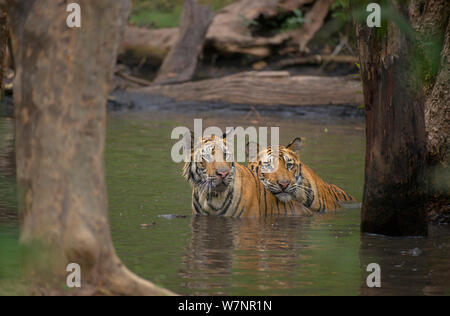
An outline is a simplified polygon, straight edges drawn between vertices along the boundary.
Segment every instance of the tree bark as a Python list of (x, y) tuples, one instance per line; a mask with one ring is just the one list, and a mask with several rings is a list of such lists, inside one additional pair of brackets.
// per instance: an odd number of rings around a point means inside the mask
[(3, 80), (5, 72), (6, 66), (7, 47), (8, 39), (8, 38), (7, 15), (4, 6), (0, 4), (0, 102), (3, 98)]
[(450, 52), (450, 7), (447, 0), (417, 0), (411, 6), (412, 25), (417, 32), (419, 37), (418, 46), (425, 53), (424, 58), (429, 66), (426, 73), (426, 83), (424, 86), (424, 91), (426, 95), (425, 110), (425, 118), (428, 141), (429, 164), (433, 165), (448, 165), (450, 161), (449, 153), (450, 147), (450, 138), (448, 137), (450, 133), (450, 93), (449, 89), (450, 79), (450, 68), (449, 64)]
[(38, 293), (49, 294), (59, 294), (68, 274), (66, 267), (68, 263), (78, 263), (81, 267), (81, 290), (66, 294), (103, 294), (162, 295), (171, 293), (141, 279), (126, 269), (116, 255), (110, 235), (107, 208), (107, 196), (104, 172), (104, 150), (108, 85), (113, 73), (122, 29), (126, 21), (130, 6), (128, 1), (108, 0), (99, 1), (79, 0), (82, 21), (81, 28), (68, 28), (66, 24), (66, 1), (9, 1), (9, 15), (14, 42), (13, 47), (17, 73), (14, 89), (14, 101), (16, 105), (16, 149), (17, 177), (21, 223), (20, 242), (32, 250), (27, 257), (28, 269), (35, 282)]
[(450, 19), (445, 32), (445, 43), (442, 52), (442, 58), (441, 69), (437, 77), (430, 94), (427, 98), (425, 105), (426, 125), (428, 136), (428, 151), (431, 164), (442, 164), (448, 167), (450, 160), (450, 91), (449, 87), (450, 79), (450, 65), (449, 61), (450, 55)]
[(195, 72), (199, 57), (202, 51), (207, 31), (213, 19), (213, 14), (208, 7), (199, 5), (196, 0), (185, 0), (183, 10), (180, 27), (180, 34), (179, 38), (165, 59), (160, 69), (154, 82), (158, 84), (176, 83), (191, 80)]
[(280, 68), (293, 66), (298, 65), (311, 64), (315, 64), (342, 63), (346, 63), (354, 66), (358, 61), (357, 57), (346, 55), (310, 55), (312, 56), (300, 57), (290, 58), (282, 60), (276, 63), (276, 66)]
[[(361, 228), (363, 232), (400, 236), (411, 235), (427, 235), (427, 224), (425, 214), (427, 195), (424, 174), (427, 154), (426, 143), (424, 104), (424, 96), (421, 79), (413, 72), (415, 45), (413, 40), (392, 21), (387, 22), (386, 28), (369, 28), (364, 21), (356, 23), (356, 27), (366, 112), (366, 147), (365, 180), (362, 210)], [(394, 10), (403, 18), (410, 22), (408, 1), (392, 1)], [(353, 8), (359, 7), (361, 1), (353, 1)]]
[(429, 200), (427, 212), (429, 219), (436, 223), (450, 222), (450, 130), (450, 68), (449, 64), (450, 52), (450, 7), (447, 0), (416, 0), (411, 6), (412, 25), (417, 33), (419, 39), (417, 45), (427, 66), (424, 73), (425, 83), (423, 88), (425, 95), (425, 124), (427, 135), (427, 180), (429, 184)]

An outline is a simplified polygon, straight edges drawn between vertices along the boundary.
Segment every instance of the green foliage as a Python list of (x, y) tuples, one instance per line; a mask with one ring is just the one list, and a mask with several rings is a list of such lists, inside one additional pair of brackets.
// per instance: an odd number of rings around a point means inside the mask
[(198, 1), (200, 4), (207, 5), (211, 8), (212, 11), (217, 11), (228, 5), (229, 5), (237, 1), (238, 0), (200, 0)]
[(129, 19), (131, 23), (138, 26), (154, 28), (164, 28), (177, 26), (182, 12), (183, 1), (181, 0), (168, 1), (160, 0), (156, 1), (140, 0), (134, 0), (131, 14)]
[(335, 0), (331, 7), (332, 13), (332, 17), (341, 21), (342, 22), (346, 22), (350, 21), (351, 17), (349, 13), (349, 0)]
[(303, 13), (301, 10), (297, 9), (293, 10), (293, 16), (287, 18), (282, 24), (280, 30), (285, 31), (299, 28), (300, 27), (305, 23), (306, 23), (310, 22), (308, 20), (304, 18)]
[(415, 35), (413, 56), (411, 69), (413, 74), (418, 81), (417, 84), (427, 87), (433, 85), (441, 67), (441, 61), (442, 39), (437, 35), (430, 32), (425, 32), (423, 33), (416, 33)]
[[(183, 0), (134, 0), (132, 10), (130, 17), (130, 22), (135, 25), (143, 27), (156, 28), (178, 27), (183, 7)], [(214, 12), (234, 2), (236, 0), (200, 0), (199, 3), (204, 5), (208, 5)]]
[(343, 37), (347, 38), (349, 43), (355, 42), (354, 37), (353, 22), (349, 2), (349, 0), (335, 0), (332, 5), (330, 11), (331, 18), (327, 19), (322, 27), (318, 32), (315, 37), (314, 41), (332, 46), (335, 46), (340, 44)]
[(332, 10), (336, 10), (334, 9), (341, 7), (339, 8), (343, 8), (348, 9), (349, 7), (349, 0), (335, 0), (333, 4), (332, 5)]

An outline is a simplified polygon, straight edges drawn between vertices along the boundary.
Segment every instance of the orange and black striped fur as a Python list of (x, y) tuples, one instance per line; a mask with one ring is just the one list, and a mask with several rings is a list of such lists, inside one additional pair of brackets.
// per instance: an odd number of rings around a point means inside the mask
[(281, 201), (288, 202), (294, 199), (300, 202), (312, 211), (317, 212), (341, 209), (341, 202), (357, 201), (352, 196), (340, 188), (333, 184), (329, 184), (321, 179), (307, 166), (300, 161), (298, 153), (301, 146), (301, 139), (297, 138), (287, 146), (279, 146), (278, 153), (273, 152), (271, 147), (262, 150), (254, 149), (258, 153), (254, 162), (249, 163), (249, 168), (256, 174), (265, 187)]
[(200, 139), (199, 147), (191, 152), (191, 159), (183, 166), (183, 175), (191, 184), (193, 188), (192, 199), (193, 214), (214, 215), (218, 216), (239, 217), (281, 216), (308, 215), (312, 213), (303, 205), (295, 201), (291, 201), (284, 203), (267, 191), (255, 175), (248, 168), (233, 161), (232, 149), (228, 147), (226, 140), (215, 136)]

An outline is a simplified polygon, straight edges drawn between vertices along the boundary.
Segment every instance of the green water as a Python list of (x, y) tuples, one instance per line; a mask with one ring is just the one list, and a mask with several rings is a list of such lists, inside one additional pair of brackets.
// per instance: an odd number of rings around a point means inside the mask
[[(193, 128), (193, 118), (203, 118), (203, 128), (210, 126), (257, 126), (280, 126), (280, 142), (284, 144), (299, 136), (305, 139), (301, 159), (327, 181), (337, 184), (360, 200), (362, 195), (364, 156), (364, 125), (361, 120), (343, 119), (324, 119), (308, 120), (301, 117), (287, 118), (271, 115), (201, 114), (152, 113), (109, 115), (105, 156), (108, 190), (111, 233), (118, 254), (127, 267), (139, 275), (180, 294), (189, 295), (303, 295), (450, 294), (450, 234), (448, 228), (432, 227), (429, 238), (392, 238), (360, 234), (360, 210), (357, 206), (335, 213), (323, 214), (308, 218), (250, 219), (234, 219), (191, 216), (191, 188), (181, 176), (181, 165), (171, 161), (170, 151), (175, 141), (170, 139), (171, 130), (178, 125)], [(0, 152), (0, 288), (19, 275), (20, 256), (17, 249), (18, 227), (14, 182), (8, 174), (7, 150), (3, 148)], [(380, 264), (382, 288), (369, 290), (366, 285), (366, 266), (373, 262)], [(11, 139), (13, 122), (0, 119), (0, 143), (6, 148)], [(178, 214), (186, 217), (171, 219), (158, 217), (165, 214)]]
[(14, 122), (13, 120), (0, 117), (0, 295), (4, 293), (18, 294), (14, 286), (10, 286), (20, 275), (20, 254), (18, 244), (19, 233), (17, 215), (17, 205), (16, 190), (14, 173), (13, 139), (13, 134)]

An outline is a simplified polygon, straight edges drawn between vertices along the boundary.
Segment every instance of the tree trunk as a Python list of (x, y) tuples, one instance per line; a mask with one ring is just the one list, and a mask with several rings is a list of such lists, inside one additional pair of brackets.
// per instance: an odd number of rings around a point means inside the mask
[(445, 43), (442, 52), (442, 58), (441, 69), (437, 77), (430, 94), (427, 98), (425, 106), (426, 124), (428, 135), (428, 150), (430, 157), (430, 163), (435, 164), (443, 164), (448, 166), (450, 159), (450, 91), (449, 87), (450, 79), (450, 65), (449, 61), (450, 55), (450, 19), (445, 32)]
[(180, 27), (180, 34), (179, 38), (165, 59), (154, 82), (158, 84), (176, 83), (191, 80), (195, 72), (199, 56), (201, 54), (207, 31), (213, 19), (213, 14), (208, 7), (204, 6), (198, 5), (196, 0), (185, 0), (183, 10)]
[(128, 1), (108, 0), (99, 1), (77, 0), (81, 8), (81, 28), (70, 29), (66, 25), (66, 1), (10, 1), (9, 14), (14, 41), (13, 45), (17, 74), (14, 89), (14, 99), (16, 106), (16, 147), (17, 177), (21, 223), (20, 241), (33, 251), (27, 258), (27, 265), (38, 289), (44, 294), (59, 294), (68, 274), (66, 267), (68, 263), (78, 263), (81, 267), (81, 292), (68, 292), (68, 294), (171, 294), (139, 278), (125, 268), (116, 255), (110, 235), (107, 208), (107, 197), (104, 173), (104, 149), (108, 84), (112, 77), (122, 30), (130, 8)]
[[(366, 111), (366, 154), (365, 181), (362, 210), (361, 228), (363, 232), (400, 236), (411, 235), (427, 235), (427, 224), (425, 214), (427, 195), (424, 176), (427, 155), (425, 125), (423, 81), (414, 71), (416, 46), (413, 40), (392, 21), (387, 22), (386, 28), (369, 28), (363, 20), (356, 26)], [(403, 18), (410, 22), (408, 1), (392, 1), (392, 8)], [(358, 7), (361, 1), (354, 1), (354, 7)]]
[(412, 23), (419, 36), (418, 47), (422, 49), (425, 62), (429, 65), (425, 73), (425, 121), (427, 136), (428, 173), (427, 178), (429, 185), (429, 193), (430, 197), (427, 211), (429, 219), (436, 223), (450, 222), (450, 171), (449, 167), (450, 161), (450, 67), (449, 63), (450, 53), (450, 7), (447, 0), (416, 0), (411, 8), (413, 19)]
[(7, 45), (8, 41), (7, 15), (5, 9), (1, 4), (0, 7), (0, 103), (3, 98), (3, 80), (5, 72), (6, 66)]

